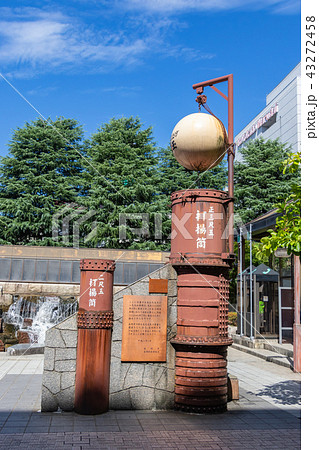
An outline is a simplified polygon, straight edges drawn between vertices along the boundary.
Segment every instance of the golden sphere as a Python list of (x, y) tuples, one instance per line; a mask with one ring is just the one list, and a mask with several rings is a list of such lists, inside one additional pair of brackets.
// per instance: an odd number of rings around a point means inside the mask
[(174, 156), (179, 163), (187, 169), (202, 172), (216, 166), (222, 161), (226, 148), (225, 138), (222, 125), (219, 120), (210, 114), (200, 113), (195, 113), (186, 116), (177, 123), (172, 133), (170, 143)]

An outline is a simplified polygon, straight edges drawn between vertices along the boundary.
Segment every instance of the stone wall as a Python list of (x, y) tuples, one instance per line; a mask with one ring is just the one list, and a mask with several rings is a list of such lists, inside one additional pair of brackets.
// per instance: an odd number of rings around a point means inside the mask
[[(170, 343), (170, 338), (176, 334), (177, 300), (176, 271), (169, 265), (165, 266), (115, 293), (113, 298), (114, 322), (112, 337), (110, 385), (110, 409), (169, 409), (173, 407), (174, 401), (175, 355), (174, 349)], [(166, 363), (127, 363), (121, 362), (122, 328), (123, 310), (123, 295), (149, 295), (149, 278), (157, 278), (168, 279), (167, 355)], [(54, 411), (60, 408), (67, 411), (73, 409), (74, 401), (77, 335), (76, 314), (58, 325), (47, 331), (44, 358), (44, 369), (42, 395), (42, 411)]]

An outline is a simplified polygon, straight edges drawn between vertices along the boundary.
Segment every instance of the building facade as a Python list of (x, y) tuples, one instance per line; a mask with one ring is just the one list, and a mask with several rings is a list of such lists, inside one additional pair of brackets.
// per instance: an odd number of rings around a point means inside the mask
[(270, 139), (274, 140), (278, 138), (280, 142), (285, 143), (292, 148), (293, 153), (300, 151), (301, 143), (301, 62), (266, 96), (266, 107), (243, 128), (235, 137), (236, 151), (236, 160), (241, 162), (241, 155), (240, 151), (250, 140), (262, 137), (266, 140)]

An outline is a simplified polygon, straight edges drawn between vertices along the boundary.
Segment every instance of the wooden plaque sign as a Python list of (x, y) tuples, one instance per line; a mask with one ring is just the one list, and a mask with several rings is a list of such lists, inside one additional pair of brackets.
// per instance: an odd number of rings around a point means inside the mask
[(167, 325), (167, 296), (159, 296), (155, 295), (149, 296), (143, 296), (125, 295), (123, 298), (123, 320), (122, 343), (122, 351), (121, 360), (124, 362), (166, 362)]
[(167, 294), (168, 290), (168, 280), (166, 279), (149, 279), (149, 293)]

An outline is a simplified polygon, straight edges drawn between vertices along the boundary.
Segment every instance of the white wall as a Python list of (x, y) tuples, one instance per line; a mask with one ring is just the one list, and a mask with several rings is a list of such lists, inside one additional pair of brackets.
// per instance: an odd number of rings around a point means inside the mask
[(296, 152), (301, 150), (301, 69), (300, 63), (266, 96), (266, 107), (243, 128), (235, 137), (235, 144), (239, 138), (257, 122), (259, 118), (265, 116), (272, 106), (278, 105), (278, 112), (276, 113), (274, 122), (271, 126), (267, 127), (267, 122), (240, 145), (236, 149), (236, 160), (241, 161), (240, 149), (251, 140), (262, 136), (265, 140), (269, 139), (273, 140), (278, 138), (280, 142), (285, 143), (292, 148), (292, 151)]

